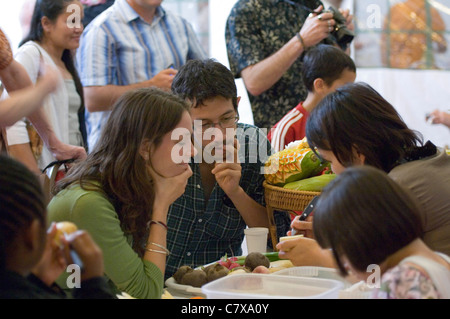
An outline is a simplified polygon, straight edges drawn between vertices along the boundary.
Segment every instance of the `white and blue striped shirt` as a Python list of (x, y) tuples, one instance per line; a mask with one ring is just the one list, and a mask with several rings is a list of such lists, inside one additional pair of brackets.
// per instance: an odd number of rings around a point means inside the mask
[[(203, 59), (207, 57), (190, 24), (183, 18), (175, 15), (159, 6), (151, 24), (144, 21), (125, 0), (116, 0), (114, 4), (106, 10), (89, 24), (83, 34), (77, 54), (77, 60), (82, 86), (128, 85), (145, 81), (153, 77), (158, 73), (171, 65), (178, 70), (188, 59)], [(110, 111), (91, 113), (87, 112), (86, 117), (89, 149), (91, 150), (99, 137), (102, 125), (109, 115)]]

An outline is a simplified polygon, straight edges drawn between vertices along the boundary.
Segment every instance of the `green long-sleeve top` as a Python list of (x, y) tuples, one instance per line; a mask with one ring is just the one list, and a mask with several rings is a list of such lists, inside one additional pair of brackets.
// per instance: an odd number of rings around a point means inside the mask
[[(164, 283), (163, 274), (156, 265), (139, 257), (137, 253), (132, 249), (132, 241), (131, 236), (126, 236), (122, 230), (118, 216), (112, 204), (105, 195), (97, 191), (83, 190), (79, 185), (75, 185), (59, 192), (48, 205), (48, 222), (70, 221), (76, 224), (79, 229), (88, 231), (103, 253), (105, 274), (118, 291), (123, 291), (136, 298), (149, 299), (161, 298), (163, 291)], [(71, 273), (63, 273), (57, 282), (61, 287), (66, 287), (66, 280)]]

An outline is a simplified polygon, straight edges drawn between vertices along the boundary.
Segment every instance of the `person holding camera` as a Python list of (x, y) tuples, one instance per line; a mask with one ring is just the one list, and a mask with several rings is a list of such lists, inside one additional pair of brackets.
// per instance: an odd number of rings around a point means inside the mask
[(307, 95), (307, 90), (300, 76), (302, 67), (301, 56), (305, 49), (323, 42), (332, 43), (346, 50), (352, 38), (354, 26), (348, 10), (342, 10), (324, 11), (324, 7), (321, 1), (312, 0), (284, 0), (280, 1), (266, 0), (239, 0), (231, 11), (226, 24), (226, 32), (227, 51), (231, 69), (235, 77), (242, 77), (248, 93), (252, 108), (255, 126), (270, 128), (276, 123), (301, 100), (305, 99)]

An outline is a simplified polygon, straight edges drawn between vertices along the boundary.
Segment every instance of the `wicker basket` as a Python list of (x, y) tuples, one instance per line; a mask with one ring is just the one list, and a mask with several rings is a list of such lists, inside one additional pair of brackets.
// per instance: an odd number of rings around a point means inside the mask
[(268, 217), (269, 219), (269, 230), (274, 250), (276, 250), (276, 244), (278, 243), (275, 223), (273, 214), (274, 210), (293, 211), (303, 211), (314, 197), (320, 195), (320, 192), (301, 191), (291, 190), (269, 184), (264, 181), (263, 185), (265, 192), (265, 199)]
[(295, 211), (303, 211), (304, 209), (314, 197), (320, 195), (320, 192), (301, 191), (291, 190), (269, 184), (264, 181), (263, 184), (265, 191), (265, 197), (266, 205), (270, 206), (274, 208), (282, 210)]

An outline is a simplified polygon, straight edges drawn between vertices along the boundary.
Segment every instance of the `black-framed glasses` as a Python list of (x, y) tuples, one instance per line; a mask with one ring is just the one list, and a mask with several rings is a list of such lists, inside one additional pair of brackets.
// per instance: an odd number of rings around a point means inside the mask
[(207, 129), (216, 127), (216, 125), (223, 129), (229, 128), (234, 126), (239, 120), (240, 119), (238, 114), (234, 115), (232, 115), (221, 118), (218, 122), (215, 123), (206, 121), (202, 121), (202, 123), (201, 127), (202, 131), (206, 131)]

